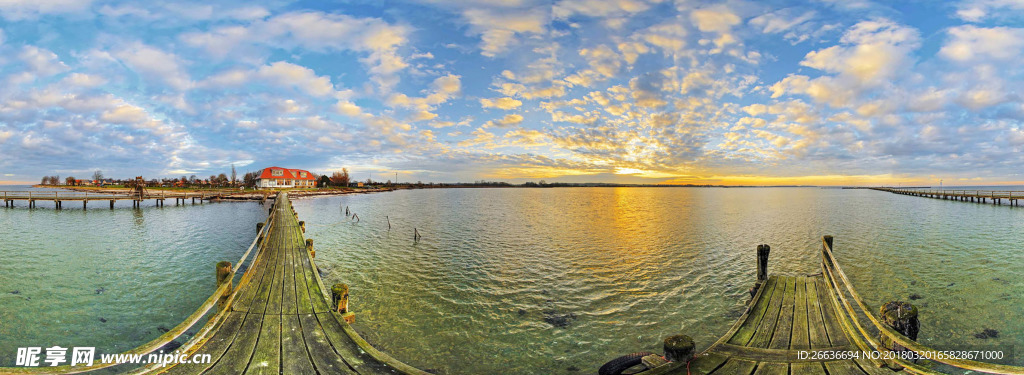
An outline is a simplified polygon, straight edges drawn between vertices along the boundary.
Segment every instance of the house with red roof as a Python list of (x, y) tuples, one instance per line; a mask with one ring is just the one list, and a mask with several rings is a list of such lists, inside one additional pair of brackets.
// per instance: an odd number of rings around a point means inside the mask
[(262, 170), (256, 181), (256, 186), (260, 188), (311, 188), (316, 186), (316, 181), (313, 173), (305, 170), (274, 167), (269, 167)]

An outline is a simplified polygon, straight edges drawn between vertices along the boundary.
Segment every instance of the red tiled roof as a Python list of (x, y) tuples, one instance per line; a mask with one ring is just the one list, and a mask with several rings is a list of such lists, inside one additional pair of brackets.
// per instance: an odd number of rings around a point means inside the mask
[[(270, 167), (262, 170), (259, 179), (285, 179), (308, 180), (314, 180), (313, 174), (305, 170), (274, 167)], [(281, 170), (283, 171), (281, 176), (274, 176), (272, 173), (273, 170)], [(306, 177), (301, 177), (304, 171)]]

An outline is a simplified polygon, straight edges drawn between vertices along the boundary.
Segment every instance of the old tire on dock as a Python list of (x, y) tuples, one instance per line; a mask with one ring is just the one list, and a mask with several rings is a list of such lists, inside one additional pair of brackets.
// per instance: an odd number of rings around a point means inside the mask
[(649, 352), (636, 352), (619, 357), (612, 360), (600, 367), (598, 374), (601, 375), (621, 375), (627, 370), (642, 363), (642, 358), (646, 356), (654, 354)]

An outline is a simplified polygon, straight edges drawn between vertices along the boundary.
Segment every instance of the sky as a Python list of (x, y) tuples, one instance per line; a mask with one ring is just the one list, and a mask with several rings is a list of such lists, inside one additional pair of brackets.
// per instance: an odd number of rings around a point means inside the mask
[(173, 177), (227, 173), (234, 164), (241, 173), (275, 165), (327, 174), (347, 167), (356, 179), (447, 182), (480, 180), (707, 184), (914, 185), (1024, 184), (1024, 100), (1019, 92), (1024, 65), (1024, 0), (905, 1), (833, 0), (808, 1), (520, 0), (119, 2), (98, 0), (0, 0), (0, 182), (37, 183), (43, 175), (89, 177), (97, 169), (109, 177)]

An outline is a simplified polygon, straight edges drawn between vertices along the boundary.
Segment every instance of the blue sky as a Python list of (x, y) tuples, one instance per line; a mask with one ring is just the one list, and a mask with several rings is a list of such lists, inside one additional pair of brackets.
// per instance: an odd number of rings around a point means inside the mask
[(942, 178), (949, 184), (1021, 183), (1024, 154), (1024, 99), (1019, 95), (1024, 49), (1024, 2), (1017, 0), (909, 1), (893, 4), (863, 0), (796, 2), (778, 1), (560, 0), (261, 2), (131, 2), (67, 0), (3, 0), (0, 13), (0, 181), (35, 182), (43, 175), (90, 176), (97, 168), (112, 177), (207, 175), (227, 172), (234, 163), (242, 172), (274, 165), (328, 173), (346, 166), (359, 178), (435, 181), (507, 180), (769, 184), (932, 184)]

